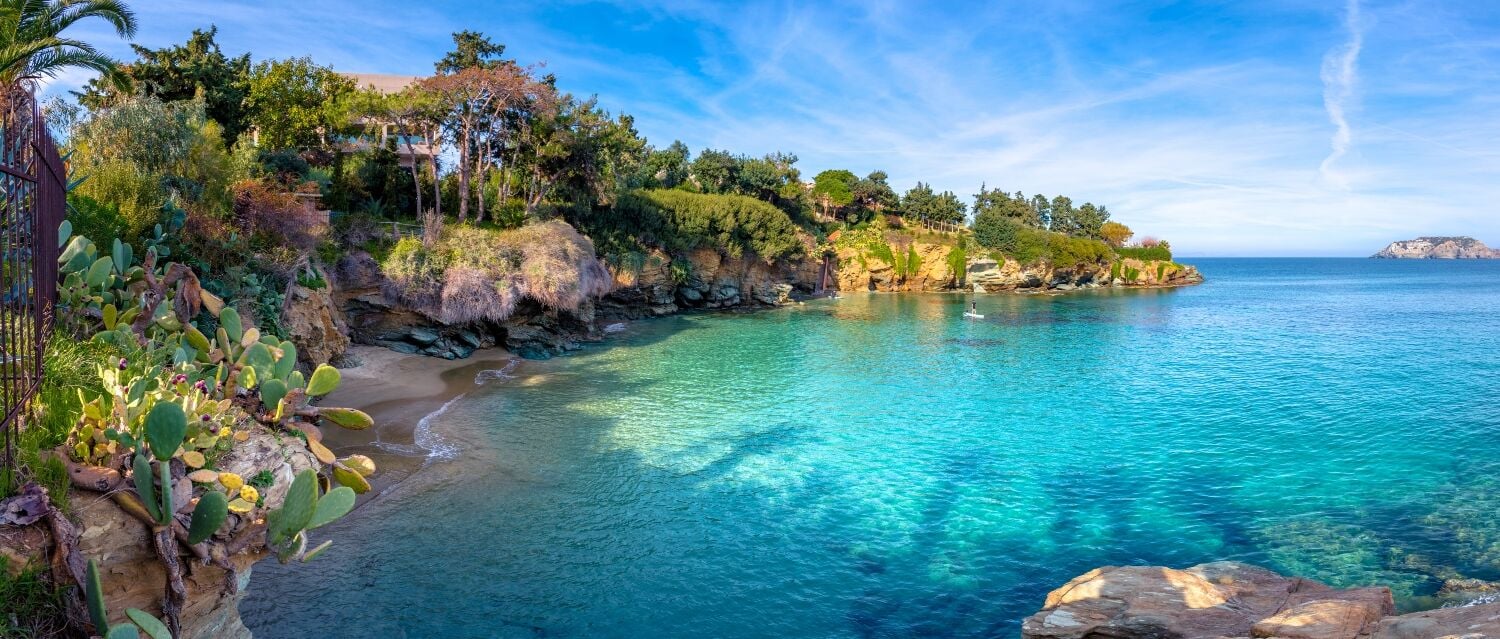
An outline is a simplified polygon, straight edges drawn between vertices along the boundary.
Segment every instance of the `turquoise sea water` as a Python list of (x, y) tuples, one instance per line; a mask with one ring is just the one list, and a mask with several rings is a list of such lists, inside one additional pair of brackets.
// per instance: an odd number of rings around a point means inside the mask
[(968, 295), (847, 295), (845, 299), (753, 314), (694, 315), (637, 323), (609, 343), (563, 359), (519, 364), (507, 378), (477, 387), (430, 422), (434, 432), (459, 449), (327, 531), (337, 542), (308, 566), (258, 565), (242, 611), (257, 637), (1008, 637), (1053, 587), (1104, 563), (1186, 565), (1229, 557), (1342, 585), (1389, 583), (1407, 608), (1426, 603), (1443, 576), (1500, 577), (1500, 262), (1196, 259), (1209, 283), (1181, 290), (1097, 291), (1057, 296), (979, 295), (982, 322), (961, 319)]

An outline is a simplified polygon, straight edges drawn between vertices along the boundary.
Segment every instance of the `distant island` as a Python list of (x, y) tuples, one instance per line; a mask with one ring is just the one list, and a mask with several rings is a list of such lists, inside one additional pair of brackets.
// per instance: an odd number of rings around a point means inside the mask
[(1372, 258), (1393, 259), (1500, 259), (1500, 250), (1488, 248), (1483, 242), (1467, 236), (1433, 236), (1393, 242), (1385, 248), (1372, 256)]

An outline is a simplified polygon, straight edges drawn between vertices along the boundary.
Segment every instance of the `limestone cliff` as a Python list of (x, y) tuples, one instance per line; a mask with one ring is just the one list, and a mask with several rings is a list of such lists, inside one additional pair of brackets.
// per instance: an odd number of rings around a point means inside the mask
[(774, 306), (787, 303), (795, 292), (811, 293), (815, 290), (820, 272), (820, 263), (808, 260), (767, 262), (753, 256), (731, 257), (712, 249), (702, 248), (690, 252), (676, 260), (660, 252), (651, 252), (637, 265), (610, 267), (616, 287), (599, 305), (600, 315), (606, 319), (633, 319), (670, 314), (685, 309), (720, 309), (744, 306)]
[[(906, 257), (888, 260), (872, 252), (855, 247), (839, 247), (834, 261), (837, 289), (845, 291), (935, 291), (965, 290), (987, 292), (1066, 290), (1110, 286), (1133, 287), (1162, 287), (1190, 285), (1202, 282), (1201, 276), (1193, 266), (1161, 261), (1143, 261), (1127, 257), (1108, 264), (1093, 263), (1061, 266), (1044, 260), (1031, 263), (1025, 263), (976, 251), (978, 255), (961, 252), (952, 244), (916, 241), (903, 248)], [(893, 262), (903, 258), (907, 263), (904, 276)], [(953, 272), (960, 260), (964, 267), (961, 273)]]
[(1488, 248), (1484, 243), (1471, 237), (1462, 236), (1444, 237), (1421, 237), (1411, 240), (1393, 242), (1371, 257), (1387, 259), (1500, 259), (1500, 250)]
[[(527, 298), (507, 321), (445, 325), (389, 296), (379, 264), (366, 252), (353, 251), (341, 259), (331, 278), (331, 302), (354, 341), (451, 359), (468, 357), (475, 349), (499, 345), (525, 357), (540, 358), (574, 350), (583, 342), (599, 339), (609, 322), (667, 315), (686, 310), (718, 310), (751, 307), (772, 307), (825, 291), (933, 292), (957, 290), (991, 292), (1039, 291), (1105, 287), (1164, 287), (1196, 284), (1203, 280), (1194, 267), (1171, 262), (1122, 259), (1111, 262), (1060, 266), (1044, 261), (1026, 263), (989, 256), (987, 251), (963, 249), (956, 237), (933, 235), (915, 240), (905, 239), (876, 251), (861, 245), (818, 245), (805, 236), (804, 258), (770, 261), (749, 254), (734, 256), (712, 248), (700, 248), (676, 255), (655, 251), (608, 265), (613, 289), (596, 301), (586, 302), (573, 312), (547, 308)], [(306, 292), (302, 324), (314, 332), (327, 328), (317, 296)]]

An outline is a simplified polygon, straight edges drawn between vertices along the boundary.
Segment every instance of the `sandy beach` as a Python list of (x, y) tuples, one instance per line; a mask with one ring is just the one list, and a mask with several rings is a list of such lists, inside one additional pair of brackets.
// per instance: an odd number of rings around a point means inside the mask
[(376, 494), (398, 483), (423, 466), (429, 451), (421, 446), (417, 429), (423, 418), (442, 408), (445, 403), (476, 387), (475, 379), (482, 371), (505, 369), (518, 358), (500, 349), (484, 350), (465, 360), (451, 360), (401, 353), (380, 347), (356, 345), (351, 347), (346, 355), (358, 365), (340, 369), (342, 382), (337, 390), (320, 401), (320, 405), (353, 407), (366, 411), (375, 419), (375, 426), (365, 431), (350, 431), (332, 427), (324, 428), (325, 441), (339, 456), (356, 453), (371, 456), (380, 468), (372, 482)]

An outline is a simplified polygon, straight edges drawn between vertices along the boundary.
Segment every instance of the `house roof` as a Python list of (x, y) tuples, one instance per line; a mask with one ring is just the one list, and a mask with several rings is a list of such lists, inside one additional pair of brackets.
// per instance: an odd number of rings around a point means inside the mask
[(343, 73), (341, 74), (354, 80), (358, 88), (366, 88), (371, 87), (383, 93), (396, 93), (410, 85), (420, 78), (413, 76), (366, 73)]

